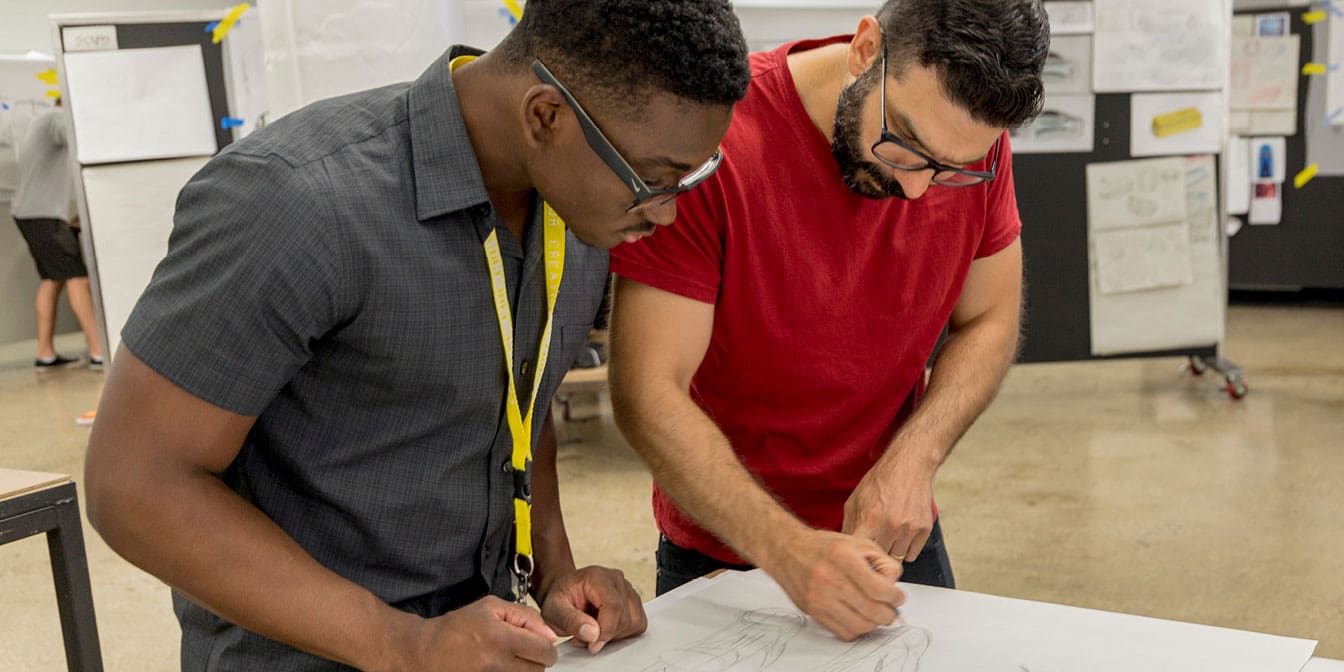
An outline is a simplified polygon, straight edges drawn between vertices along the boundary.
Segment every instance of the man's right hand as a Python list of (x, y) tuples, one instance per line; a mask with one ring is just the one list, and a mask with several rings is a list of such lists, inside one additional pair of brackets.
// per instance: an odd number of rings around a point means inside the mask
[(905, 594), (896, 585), (902, 566), (871, 541), (831, 531), (808, 529), (803, 532), (784, 538), (761, 564), (762, 568), (781, 585), (795, 605), (842, 640), (851, 641), (879, 627), (895, 622), (898, 607), (905, 602)]
[(532, 608), (504, 601), (494, 596), (488, 596), (461, 608), (432, 619), (415, 618), (414, 624), (407, 633), (409, 644), (398, 659), (403, 662), (391, 668), (398, 670), (531, 671), (541, 670), (555, 664), (557, 658), (556, 635), (544, 622), (540, 613)]

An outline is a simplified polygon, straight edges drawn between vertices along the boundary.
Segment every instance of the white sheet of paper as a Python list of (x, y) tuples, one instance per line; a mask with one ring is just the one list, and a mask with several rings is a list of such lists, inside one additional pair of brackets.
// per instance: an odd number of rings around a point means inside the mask
[(190, 178), (208, 161), (208, 157), (188, 158), (85, 167), (82, 172), (90, 221), (85, 226), (85, 235), (90, 235), (96, 261), (110, 352), (116, 352), (122, 328), (160, 261), (165, 256), (172, 227), (177, 195)]
[(1282, 137), (1253, 137), (1248, 140), (1251, 177), (1253, 181), (1266, 181), (1280, 183), (1286, 181), (1287, 174), (1286, 163), (1286, 140)]
[(1186, 216), (1185, 163), (1180, 157), (1088, 164), (1086, 170), (1089, 230), (1098, 231), (1148, 225), (1169, 224), (1184, 221)]
[(771, 579), (758, 570), (746, 573), (729, 572), (650, 615), (649, 630), (639, 638), (611, 644), (595, 657), (576, 650), (563, 651), (554, 670), (586, 670), (592, 672), (737, 672), (764, 670), (822, 672), (959, 672), (985, 670), (1048, 672), (1079, 670), (1099, 672), (1219, 670), (1225, 672), (1297, 672), (1309, 658), (1315, 642), (903, 583), (908, 598), (897, 626), (882, 628), (849, 644), (838, 640), (800, 613)]
[(1194, 282), (1189, 243), (1189, 227), (1184, 221), (1176, 224), (1143, 227), (1099, 232), (1093, 238), (1096, 254), (1096, 261), (1099, 290), (1102, 294), (1113, 294), (1188, 284)]
[(1255, 23), (1252, 15), (1235, 15), (1232, 20), (1232, 34), (1234, 38), (1240, 36), (1253, 37), (1255, 33)]
[(1233, 136), (1230, 140), (1226, 156), (1227, 164), (1227, 198), (1226, 207), (1229, 214), (1244, 215), (1249, 211), (1251, 196), (1251, 184), (1249, 142), (1245, 137)]
[[(1096, 240), (1112, 231), (1100, 231), (1089, 223), (1089, 310), (1092, 354), (1106, 355), (1214, 345), (1223, 339), (1225, 320), (1225, 297), (1220, 224), (1217, 211), (1217, 175), (1212, 156), (1159, 160), (1179, 164), (1183, 172), (1173, 179), (1168, 166), (1162, 168), (1168, 179), (1180, 185), (1183, 201), (1178, 221), (1188, 223), (1190, 283), (1108, 295), (1102, 291)], [(1153, 161), (1120, 163), (1121, 169), (1133, 170), (1132, 165), (1152, 164)], [(1154, 227), (1146, 224), (1126, 229), (1131, 231)]]
[(1258, 110), (1296, 110), (1298, 89), (1300, 45), (1300, 35), (1292, 35), (1285, 37), (1234, 37), (1232, 43), (1232, 53), (1230, 91), (1230, 104), (1233, 109)]
[(1249, 122), (1242, 134), (1247, 135), (1279, 135), (1288, 136), (1297, 134), (1297, 110), (1295, 108), (1284, 110), (1255, 110), (1249, 112)]
[[(1131, 96), (1131, 155), (1137, 157), (1173, 155), (1190, 155), (1222, 152), (1223, 132), (1224, 97), (1218, 92), (1199, 93), (1179, 93), (1135, 94)], [(1153, 121), (1156, 116), (1195, 107), (1201, 112), (1202, 122), (1200, 127), (1160, 138), (1153, 131)]]
[(1042, 75), (1046, 92), (1055, 94), (1074, 93), (1091, 94), (1092, 66), (1092, 39), (1090, 35), (1052, 36), (1049, 54)]
[(1227, 39), (1230, 16), (1223, 0), (1095, 0), (1094, 91), (1099, 92), (1214, 90), (1223, 88), (1230, 57)]
[(1301, 672), (1344, 672), (1344, 661), (1321, 658), (1312, 658)]
[(1335, 69), (1326, 74), (1326, 116), (1331, 126), (1344, 126), (1344, 106), (1344, 17), (1339, 14), (1344, 11), (1335, 5), (1329, 13), (1328, 30), (1328, 58), (1325, 63), (1336, 65)]
[(1050, 153), (1090, 153), (1094, 149), (1095, 96), (1088, 94), (1053, 94), (1047, 91), (1042, 113), (1029, 125), (1010, 130), (1013, 154)]
[[(1308, 90), (1302, 131), (1306, 138), (1306, 166), (1314, 163), (1319, 166), (1318, 177), (1344, 177), (1344, 125), (1331, 125), (1333, 121), (1328, 115), (1337, 112), (1336, 119), (1344, 119), (1344, 108), (1329, 109), (1326, 105), (1326, 99), (1333, 81), (1330, 77), (1313, 76), (1305, 78)], [(1329, 39), (1330, 31), (1336, 23), (1329, 21), (1321, 21), (1310, 27), (1312, 31), (1312, 46), (1309, 58), (1315, 62), (1328, 62), (1331, 45)]]
[(263, 43), (260, 17), (253, 16), (240, 20), (228, 34), (224, 42), (228, 68), (229, 83), (228, 87), (230, 116), (241, 120), (244, 124), (233, 129), (233, 140), (239, 140), (266, 124), (269, 111), (266, 84), (265, 50)]
[(65, 68), (80, 164), (91, 164), (214, 154), (218, 150), (200, 45), (71, 53), (65, 55)]
[(1049, 18), (1050, 27), (1052, 36), (1093, 33), (1094, 26), (1092, 1), (1053, 1), (1043, 3)]

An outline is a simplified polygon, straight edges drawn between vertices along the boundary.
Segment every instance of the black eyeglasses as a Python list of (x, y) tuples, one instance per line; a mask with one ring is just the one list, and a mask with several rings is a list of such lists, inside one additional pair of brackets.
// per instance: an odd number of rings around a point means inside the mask
[(574, 97), (539, 60), (534, 60), (532, 68), (541, 81), (557, 88), (564, 96), (574, 111), (590, 147), (625, 184), (635, 195), (635, 201), (628, 207), (627, 212), (663, 205), (673, 200), (680, 194), (693, 188), (707, 179), (717, 170), (722, 160), (722, 151), (718, 150), (702, 165), (681, 177), (676, 186), (664, 189), (655, 189), (648, 186), (610, 142)]
[(882, 126), (880, 140), (871, 147), (872, 154), (883, 163), (898, 170), (916, 172), (933, 169), (934, 173), (932, 182), (941, 186), (960, 187), (977, 185), (994, 179), (999, 155), (999, 140), (994, 143), (994, 158), (989, 171), (975, 171), (947, 166), (932, 159), (890, 132), (887, 123), (885, 87), (887, 76), (886, 50), (884, 45), (882, 54), (881, 91), (881, 104)]

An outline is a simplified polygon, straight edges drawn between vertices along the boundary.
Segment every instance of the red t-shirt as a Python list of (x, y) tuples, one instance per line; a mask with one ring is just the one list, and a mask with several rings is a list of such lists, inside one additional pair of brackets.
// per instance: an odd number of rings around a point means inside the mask
[[(839, 530), (843, 520), (843, 505), (923, 393), (925, 364), (959, 297), (972, 260), (1004, 250), (1020, 232), (1007, 134), (1003, 135), (997, 178), (985, 185), (957, 188), (933, 186), (918, 200), (863, 198), (844, 186), (827, 140), (807, 115), (785, 60), (788, 53), (849, 40), (848, 36), (789, 44), (751, 57), (753, 80), (723, 142), (724, 162), (711, 180), (679, 198), (677, 223), (638, 243), (619, 246), (611, 254), (611, 269), (626, 278), (715, 306), (712, 340), (690, 387), (692, 397), (726, 435), (743, 464), (782, 502), (812, 527)], [(729, 562), (743, 562), (731, 550), (687, 518), (656, 485), (652, 503), (659, 528), (672, 542)], [(989, 159), (969, 168), (988, 171)]]

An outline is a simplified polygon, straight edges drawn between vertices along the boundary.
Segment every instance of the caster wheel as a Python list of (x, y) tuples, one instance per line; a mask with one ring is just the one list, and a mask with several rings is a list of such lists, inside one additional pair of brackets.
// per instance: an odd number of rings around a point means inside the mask
[(1209, 368), (1207, 363), (1200, 357), (1189, 357), (1187, 368), (1193, 375), (1199, 376), (1204, 374)]
[(1227, 392), (1230, 397), (1235, 400), (1240, 400), (1246, 396), (1248, 389), (1245, 384), (1238, 381), (1228, 381), (1226, 388)]

